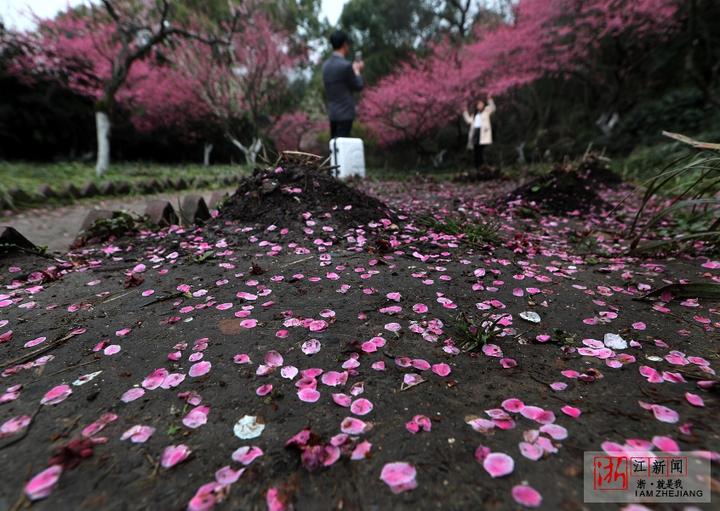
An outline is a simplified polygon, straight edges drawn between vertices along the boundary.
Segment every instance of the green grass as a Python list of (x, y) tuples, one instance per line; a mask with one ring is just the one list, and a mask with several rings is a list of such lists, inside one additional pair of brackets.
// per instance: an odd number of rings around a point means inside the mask
[(449, 217), (439, 220), (431, 216), (420, 217), (420, 223), (436, 232), (441, 232), (456, 236), (461, 236), (470, 244), (482, 246), (489, 244), (499, 244), (502, 240), (500, 234), (501, 224), (493, 220), (475, 222), (466, 218), (459, 218)]
[[(118, 183), (123, 182), (129, 185), (129, 196), (150, 192), (146, 185), (153, 180), (160, 182), (182, 178), (187, 182), (183, 189), (215, 189), (227, 186), (223, 179), (230, 177), (235, 181), (238, 176), (249, 174), (249, 168), (244, 166), (217, 165), (206, 167), (199, 165), (164, 165), (149, 163), (124, 163), (113, 165), (103, 177), (97, 177), (93, 166), (89, 164), (73, 163), (39, 164), (14, 162), (0, 162), (0, 209), (23, 209), (43, 204), (63, 204), (74, 201), (66, 191), (71, 185), (81, 191), (86, 184), (94, 183), (99, 189), (103, 183)], [(47, 199), (37, 192), (42, 185), (48, 185), (61, 197)], [(21, 189), (25, 195), (9, 193), (15, 189)], [(172, 191), (165, 184), (161, 184), (162, 191)]]
[(79, 187), (90, 182), (98, 184), (109, 181), (125, 181), (131, 184), (151, 179), (180, 178), (191, 179), (200, 177), (204, 178), (221, 177), (248, 172), (243, 166), (218, 165), (207, 167), (199, 165), (163, 165), (148, 163), (124, 163), (111, 166), (107, 173), (100, 178), (96, 177), (93, 164), (67, 163), (44, 164), (0, 162), (0, 186), (6, 189), (17, 187), (24, 189), (30, 192), (36, 191), (39, 186), (46, 184), (51, 186), (55, 189), (61, 189), (71, 184)]
[[(648, 180), (660, 173), (672, 162), (688, 157), (697, 153), (695, 149), (678, 141), (667, 139), (666, 142), (654, 145), (637, 147), (632, 153), (625, 158), (613, 161), (612, 166), (617, 173), (626, 180), (639, 182)], [(696, 139), (711, 142), (720, 140), (720, 131), (709, 131), (691, 135)]]
[(472, 317), (462, 313), (456, 320), (456, 326), (459, 330), (461, 334), (460, 339), (460, 349), (465, 352), (473, 352), (481, 350), (486, 344), (495, 342), (503, 331), (503, 327), (498, 324), (501, 319), (509, 314), (506, 313), (496, 314), (488, 312)]

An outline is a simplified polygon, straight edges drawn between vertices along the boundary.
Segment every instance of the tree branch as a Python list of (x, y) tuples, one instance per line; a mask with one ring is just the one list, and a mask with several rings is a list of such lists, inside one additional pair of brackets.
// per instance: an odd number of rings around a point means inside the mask
[(110, 0), (102, 0), (102, 3), (108, 13), (113, 20), (119, 24), (121, 22), (120, 18)]

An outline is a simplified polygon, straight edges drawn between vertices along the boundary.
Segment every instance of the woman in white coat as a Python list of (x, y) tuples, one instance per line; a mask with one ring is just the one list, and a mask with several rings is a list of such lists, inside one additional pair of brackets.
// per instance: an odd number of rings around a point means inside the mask
[(470, 115), (466, 109), (463, 113), (464, 119), (469, 126), (468, 137), (468, 149), (474, 150), (474, 164), (477, 171), (484, 163), (484, 154), (485, 146), (493, 144), (491, 117), (494, 114), (496, 107), (492, 97), (490, 96), (487, 104), (482, 100), (477, 101), (474, 114)]

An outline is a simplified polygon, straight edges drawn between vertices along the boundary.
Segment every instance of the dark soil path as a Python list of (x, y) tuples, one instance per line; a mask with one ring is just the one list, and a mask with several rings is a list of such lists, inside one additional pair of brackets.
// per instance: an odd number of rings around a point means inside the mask
[[(379, 217), (360, 226), (335, 216), (349, 206), (336, 194), (304, 200), (302, 194), (319, 193), (311, 182), (286, 190), (287, 200), (309, 205), (290, 219), (280, 209), (248, 221), (230, 209), (208, 226), (192, 229), (173, 228), (84, 248), (55, 261), (27, 255), (0, 260), (0, 392), (0, 467), (0, 509), (40, 509), (177, 510), (181, 509), (414, 510), (518, 509), (534, 503), (547, 510), (584, 510), (582, 453), (588, 451), (680, 449), (716, 459), (720, 448), (717, 387), (719, 303), (691, 298), (650, 302), (636, 299), (678, 279), (720, 283), (720, 262), (704, 256), (640, 260), (623, 257), (622, 220), (605, 218), (595, 208), (565, 216), (545, 216), (512, 207), (490, 207), (508, 192), (508, 183), (365, 183), (360, 187), (398, 210), (396, 219)], [(487, 244), (431, 229), (414, 218), (432, 216), (438, 219), (461, 216), (466, 222), (497, 221), (499, 241)], [(602, 190), (603, 203), (614, 203), (619, 193)], [(498, 473), (507, 458), (487, 452), (508, 454), (515, 467)], [(483, 335), (483, 322), (497, 320), (498, 328)], [(471, 353), (459, 349), (480, 342)], [(620, 509), (616, 504), (593, 508)]]

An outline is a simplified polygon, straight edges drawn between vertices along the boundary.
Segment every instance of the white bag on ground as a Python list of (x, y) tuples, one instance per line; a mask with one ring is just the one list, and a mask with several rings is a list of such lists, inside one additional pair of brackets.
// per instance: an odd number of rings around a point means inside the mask
[(339, 178), (343, 179), (354, 175), (362, 177), (365, 177), (364, 145), (362, 139), (358, 138), (341, 138), (330, 139), (329, 147), (331, 155), (331, 165), (340, 167), (334, 170), (334, 175)]

